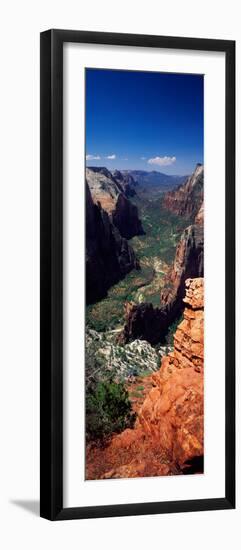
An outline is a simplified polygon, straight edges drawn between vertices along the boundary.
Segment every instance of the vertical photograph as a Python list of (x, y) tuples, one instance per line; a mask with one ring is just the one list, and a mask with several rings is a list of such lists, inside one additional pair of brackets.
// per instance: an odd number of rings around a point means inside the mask
[(205, 473), (204, 436), (204, 123), (204, 75), (193, 74), (85, 68), (85, 288), (86, 304), (85, 329), (85, 480), (97, 480), (182, 475), (199, 475)]

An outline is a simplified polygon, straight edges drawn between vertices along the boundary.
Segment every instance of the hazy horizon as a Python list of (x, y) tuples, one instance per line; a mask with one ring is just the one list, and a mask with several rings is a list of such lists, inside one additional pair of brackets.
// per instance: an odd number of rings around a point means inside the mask
[(140, 172), (153, 173), (157, 173), (163, 175), (174, 177), (185, 176), (190, 176), (194, 171), (197, 165), (198, 164), (203, 165), (203, 163), (199, 163), (197, 162), (193, 168), (190, 172), (190, 173), (181, 174), (177, 173), (168, 174), (167, 172), (163, 170), (163, 171), (157, 169), (133, 168), (125, 168), (113, 167), (109, 166), (108, 168), (105, 164), (93, 165), (95, 164), (87, 164), (88, 160), (86, 163), (86, 168), (93, 169), (99, 168), (98, 169), (104, 168), (112, 172), (116, 170), (122, 172), (133, 172), (137, 171)]

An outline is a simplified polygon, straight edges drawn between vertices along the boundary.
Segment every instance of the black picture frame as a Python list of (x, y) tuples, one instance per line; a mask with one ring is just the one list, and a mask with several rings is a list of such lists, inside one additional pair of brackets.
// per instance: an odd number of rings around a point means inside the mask
[[(41, 320), (40, 324), (41, 348), (40, 400), (41, 410), (40, 441), (40, 516), (52, 520), (58, 520), (133, 515), (228, 509), (235, 508), (235, 45), (235, 41), (143, 35), (106, 33), (65, 30), (49, 30), (42, 33), (40, 38), (41, 52), (40, 68), (41, 76), (40, 96), (41, 100), (41, 176)], [(63, 169), (62, 165), (63, 153), (63, 46), (65, 42), (190, 50), (197, 50), (213, 52), (224, 52), (226, 57), (226, 127), (225, 131), (226, 153), (226, 181), (225, 246), (226, 250), (225, 293), (226, 308), (225, 405), (226, 429), (225, 452), (225, 497), (205, 499), (113, 505), (63, 508), (63, 355), (62, 351), (63, 337)]]

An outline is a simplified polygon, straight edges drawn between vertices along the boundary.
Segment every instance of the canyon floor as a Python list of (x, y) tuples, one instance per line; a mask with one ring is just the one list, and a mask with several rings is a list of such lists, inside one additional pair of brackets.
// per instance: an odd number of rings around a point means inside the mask
[[(171, 192), (162, 196), (152, 193), (141, 192), (131, 197), (132, 206), (138, 214), (142, 231), (127, 241), (138, 261), (136, 267), (108, 289), (107, 296), (86, 307), (86, 364), (85, 369), (86, 391), (86, 428), (88, 435), (86, 443), (86, 480), (125, 477), (141, 477), (203, 473), (203, 259), (203, 225), (194, 226), (194, 215), (200, 209), (203, 167), (197, 165), (195, 173), (177, 190), (177, 196)], [(163, 315), (168, 321), (161, 337), (151, 341), (149, 327), (154, 334), (154, 325), (160, 331)], [(167, 308), (163, 314), (160, 308), (162, 294)], [(170, 307), (175, 308), (179, 313), (170, 317)], [(139, 323), (144, 323), (144, 333), (139, 331)], [(126, 332), (127, 322), (131, 313), (131, 319)], [(115, 413), (115, 409), (120, 412), (120, 418)], [(101, 432), (106, 421), (106, 431)], [(189, 213), (185, 214), (186, 205)], [(194, 189), (196, 194), (193, 202)]]
[(183, 229), (187, 226), (187, 220), (181, 216), (173, 214), (162, 208), (162, 198), (144, 198), (142, 197), (134, 197), (131, 201), (137, 205), (145, 234), (134, 237), (128, 241), (132, 246), (139, 260), (141, 269), (139, 270), (133, 270), (123, 279), (109, 289), (107, 297), (94, 304), (87, 307), (86, 314), (86, 326), (99, 332), (103, 332), (115, 329), (119, 329), (123, 326), (124, 318), (124, 308), (123, 306), (126, 301), (133, 301), (137, 303), (148, 302), (157, 307), (160, 303), (160, 291), (162, 287), (164, 277), (173, 261), (175, 256), (176, 247)]

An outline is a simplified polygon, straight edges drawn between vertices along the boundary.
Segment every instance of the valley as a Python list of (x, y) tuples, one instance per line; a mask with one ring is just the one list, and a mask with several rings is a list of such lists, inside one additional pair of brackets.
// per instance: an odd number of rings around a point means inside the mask
[[(203, 397), (202, 393), (203, 373), (203, 167), (198, 164), (192, 175), (183, 181), (168, 182), (162, 178), (158, 187), (156, 173), (152, 173), (150, 187), (147, 180), (136, 180), (133, 173), (116, 171), (112, 173), (105, 168), (87, 168), (87, 269), (86, 274), (87, 284), (85, 371), (86, 401), (86, 479), (105, 479), (113, 477), (134, 477), (154, 475), (179, 475), (202, 471), (203, 435)], [(180, 444), (183, 449), (181, 456), (179, 447), (173, 455), (172, 444), (174, 419), (173, 414), (184, 405), (182, 422), (189, 436), (190, 449), (185, 438)], [(168, 402), (168, 411), (173, 405), (173, 413), (164, 417), (157, 407), (165, 413)], [(198, 424), (192, 425), (192, 418), (197, 410)], [(160, 387), (168, 393), (165, 398), (160, 397)], [(167, 426), (162, 433), (161, 417)], [(192, 402), (194, 394), (198, 404)], [(156, 433), (154, 439), (149, 433)]]
[(87, 306), (86, 315), (86, 326), (97, 331), (103, 331), (116, 328), (123, 326), (124, 318), (124, 302), (131, 301), (138, 303), (145, 302), (149, 302), (156, 306), (160, 305), (160, 291), (162, 286), (163, 278), (174, 259), (177, 244), (181, 234), (187, 223), (186, 219), (175, 214), (172, 214), (162, 207), (162, 199), (145, 198), (136, 196), (130, 200), (137, 206), (139, 214), (145, 234), (136, 236), (129, 240), (139, 262), (140, 266), (140, 270), (133, 270), (123, 279), (109, 289), (107, 297), (100, 301), (92, 305)]

